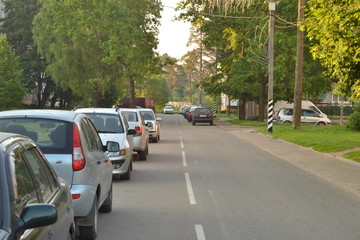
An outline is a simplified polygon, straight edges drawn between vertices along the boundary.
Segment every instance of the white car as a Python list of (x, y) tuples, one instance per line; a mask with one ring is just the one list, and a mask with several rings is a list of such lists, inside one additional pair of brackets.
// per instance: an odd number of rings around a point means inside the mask
[[(329, 125), (331, 124), (331, 120), (326, 117), (321, 116), (319, 113), (313, 110), (307, 109), (302, 109), (301, 122), (303, 124), (325, 125)], [(293, 120), (293, 109), (291, 108), (281, 108), (278, 112), (275, 118), (275, 122), (285, 124), (292, 124)]]
[(151, 121), (152, 125), (151, 127), (148, 127), (149, 133), (149, 137), (152, 141), (153, 142), (157, 143), (160, 139), (160, 121), (162, 121), (162, 119), (160, 118), (156, 118), (155, 114), (153, 110), (148, 108), (141, 108), (143, 109), (139, 109), (144, 119), (146, 124)]
[(124, 108), (119, 109), (124, 113), (131, 129), (135, 129), (136, 133), (133, 139), (134, 145), (134, 151), (138, 153), (140, 161), (141, 160), (145, 160), (147, 159), (149, 143), (149, 135), (148, 128), (146, 127), (151, 127), (153, 123), (148, 123), (146, 124), (144, 119), (140, 112), (140, 109)]
[(113, 176), (118, 179), (125, 180), (130, 180), (131, 172), (133, 164), (133, 135), (135, 135), (136, 131), (132, 129), (129, 129), (129, 125), (125, 116), (121, 111), (114, 108), (82, 108), (74, 110), (83, 113), (87, 115), (93, 122), (98, 132), (101, 139), (103, 145), (110, 141), (118, 142), (120, 147), (120, 151), (115, 153), (116, 152), (107, 153), (114, 167), (113, 172)]
[(174, 110), (172, 106), (166, 106), (164, 109), (164, 114), (173, 114), (174, 112)]

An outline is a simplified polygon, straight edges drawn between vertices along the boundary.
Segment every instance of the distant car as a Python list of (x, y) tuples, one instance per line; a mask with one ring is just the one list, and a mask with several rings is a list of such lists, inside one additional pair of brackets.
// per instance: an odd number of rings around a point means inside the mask
[(192, 125), (194, 125), (197, 123), (208, 123), (211, 125), (213, 125), (213, 115), (210, 108), (209, 107), (205, 107), (199, 106), (193, 111), (192, 118)]
[(164, 109), (164, 114), (173, 114), (174, 112), (174, 110), (172, 106), (166, 106)]
[(153, 126), (151, 122), (146, 124), (144, 119), (140, 112), (141, 109), (121, 108), (120, 110), (124, 113), (131, 129), (135, 129), (137, 133), (135, 134), (133, 139), (134, 145), (134, 150), (138, 153), (140, 161), (141, 160), (146, 160), (149, 150), (149, 133), (147, 127)]
[[(306, 124), (324, 125), (328, 125), (331, 124), (331, 120), (326, 117), (321, 116), (319, 113), (313, 110), (307, 109), (302, 109), (301, 123)], [(293, 109), (291, 108), (281, 108), (277, 113), (277, 114), (275, 118), (275, 122), (285, 124), (292, 124), (293, 120)]]
[(178, 113), (183, 115), (187, 106), (182, 106), (179, 111), (180, 112)]
[(142, 108), (144, 109), (139, 109), (144, 119), (146, 124), (149, 122), (153, 123), (152, 124), (152, 126), (148, 127), (149, 133), (149, 137), (151, 141), (157, 143), (160, 139), (160, 121), (162, 121), (162, 119), (156, 117), (154, 112), (152, 109), (146, 108)]
[(194, 105), (192, 105), (187, 111), (186, 117), (189, 123), (190, 122), (192, 121), (193, 113), (195, 110), (195, 109), (199, 107), (200, 106)]
[(106, 150), (103, 147), (100, 138), (91, 120), (84, 114), (72, 111), (54, 110), (15, 110), (0, 112), (0, 131), (16, 133), (24, 135), (33, 139), (45, 155), (58, 176), (64, 179), (70, 187), (73, 202), (76, 230), (82, 239), (95, 239), (97, 235), (98, 219), (98, 211), (105, 212), (110, 212), (112, 209), (112, 176), (113, 166), (104, 150), (115, 152), (119, 151), (119, 145), (115, 142), (108, 142)]
[(31, 139), (22, 135), (10, 133), (0, 133), (0, 235), (0, 239), (8, 240), (13, 239), (51, 239), (70, 239), (75, 239), (75, 228), (71, 193), (66, 182), (57, 176), (41, 151)]
[(108, 155), (113, 165), (114, 165), (113, 174), (115, 178), (125, 180), (129, 180), (131, 176), (131, 172), (133, 164), (133, 136), (137, 132), (133, 129), (129, 129), (129, 125), (125, 116), (121, 111), (115, 108), (81, 108), (74, 111), (79, 112), (86, 114), (93, 122), (97, 130), (102, 141), (104, 147), (108, 141), (118, 142), (120, 147), (120, 151), (116, 153), (108, 153)]

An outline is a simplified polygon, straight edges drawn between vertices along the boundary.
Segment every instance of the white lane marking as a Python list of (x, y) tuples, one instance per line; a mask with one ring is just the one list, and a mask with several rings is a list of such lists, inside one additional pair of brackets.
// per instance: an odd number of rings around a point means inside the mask
[(184, 145), (182, 140), (180, 140), (181, 148), (184, 149)]
[(193, 190), (191, 183), (191, 182), (190, 178), (189, 173), (186, 172), (185, 175), (186, 184), (187, 188), (188, 195), (189, 197), (190, 205), (196, 205), (196, 202)]
[(186, 158), (185, 151), (182, 151), (182, 156), (183, 166), (186, 167), (187, 167), (187, 163)]
[(203, 226), (199, 224), (197, 224), (196, 226), (195, 224), (195, 229), (197, 237), (197, 240), (206, 240), (203, 228)]

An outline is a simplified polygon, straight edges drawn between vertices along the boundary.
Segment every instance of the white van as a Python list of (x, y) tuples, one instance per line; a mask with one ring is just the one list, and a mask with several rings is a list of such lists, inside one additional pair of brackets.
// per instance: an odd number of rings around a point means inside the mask
[[(310, 101), (304, 100), (303, 99), (301, 108), (304, 109), (310, 109), (315, 111), (321, 116), (327, 118), (327, 115), (324, 113), (318, 108), (317, 108), (315, 104)], [(278, 111), (282, 108), (294, 108), (294, 104), (292, 103), (286, 102), (288, 101), (281, 101), (283, 100), (275, 102), (274, 107), (274, 116), (276, 116)]]

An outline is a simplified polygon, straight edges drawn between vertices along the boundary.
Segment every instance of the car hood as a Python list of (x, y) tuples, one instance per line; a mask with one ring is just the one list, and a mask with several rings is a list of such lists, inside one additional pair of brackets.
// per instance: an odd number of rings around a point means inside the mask
[(108, 141), (111, 141), (118, 142), (120, 146), (120, 148), (123, 148), (125, 144), (126, 136), (126, 134), (124, 133), (99, 133), (99, 135), (101, 139), (103, 145), (105, 146)]

